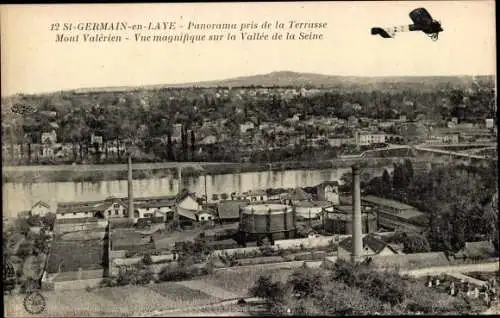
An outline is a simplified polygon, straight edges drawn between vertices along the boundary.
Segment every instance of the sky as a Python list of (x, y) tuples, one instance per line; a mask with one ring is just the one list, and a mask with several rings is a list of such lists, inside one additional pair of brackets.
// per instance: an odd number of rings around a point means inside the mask
[[(459, 75), (491, 75), (496, 73), (495, 1), (469, 1), (314, 2), (252, 3), (117, 4), (0, 5), (1, 77), (2, 96), (20, 93), (28, 94), (90, 87), (133, 86), (191, 82), (222, 79), (281, 71), (290, 71), (352, 76)], [(145, 24), (156, 21), (174, 21), (184, 26), (191, 21), (198, 23), (236, 23), (269, 21), (273, 23), (278, 20), (286, 23), (291, 20), (306, 22), (327, 22), (323, 40), (309, 41), (224, 41), (189, 44), (137, 43), (132, 40), (119, 43), (55, 43), (56, 32), (49, 31), (52, 23), (106, 22), (125, 21), (131, 24)], [(394, 39), (385, 39), (369, 34), (373, 26), (397, 26), (411, 23), (408, 13), (416, 7), (426, 7), (435, 19), (441, 21), (444, 30), (436, 43), (420, 32), (399, 33)], [(226, 34), (228, 31), (205, 31), (205, 34)], [(132, 38), (134, 31), (120, 32)], [(178, 29), (175, 34), (186, 32)], [(239, 36), (239, 30), (232, 32)]]

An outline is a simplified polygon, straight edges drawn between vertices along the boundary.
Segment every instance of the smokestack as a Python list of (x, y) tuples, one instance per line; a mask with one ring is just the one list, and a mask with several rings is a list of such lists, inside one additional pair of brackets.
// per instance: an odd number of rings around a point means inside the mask
[(132, 179), (133, 181), (132, 174), (132, 163), (131, 154), (129, 154), (128, 159), (128, 203), (129, 219), (134, 219), (134, 211), (133, 196), (133, 192)]
[(351, 259), (353, 263), (357, 262), (361, 258), (362, 254), (362, 229), (361, 206), (360, 179), (360, 173), (358, 165), (352, 165), (352, 177), (353, 183), (352, 187), (353, 197), (352, 204), (353, 204), (352, 227), (352, 252)]

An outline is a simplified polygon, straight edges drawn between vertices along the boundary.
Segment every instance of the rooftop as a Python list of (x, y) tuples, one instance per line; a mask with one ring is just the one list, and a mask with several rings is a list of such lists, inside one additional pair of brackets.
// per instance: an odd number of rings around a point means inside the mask
[[(378, 253), (384, 249), (388, 244), (372, 235), (365, 235), (363, 238), (363, 247), (368, 247), (374, 251), (376, 253)], [(351, 251), (352, 249), (352, 236), (351, 236), (339, 242), (339, 246), (343, 248), (344, 250)]]
[(302, 201), (309, 200), (312, 198), (311, 194), (310, 194), (306, 192), (302, 189), (298, 187), (290, 191), (283, 196), (283, 198), (289, 200), (293, 200)]
[[(348, 214), (352, 214), (353, 210), (353, 206), (351, 205), (337, 205), (329, 207), (328, 207), (325, 209), (327, 213), (337, 213)], [(368, 211), (367, 211), (365, 206), (361, 206), (361, 212), (364, 213), (370, 212)]]
[(386, 255), (378, 255), (373, 258), (373, 264), (379, 267), (389, 268), (398, 267), (402, 270), (409, 270), (423, 268), (427, 267), (444, 266), (450, 265), (450, 263), (443, 252), (432, 252), (428, 253), (416, 253), (408, 254)]
[(270, 209), (272, 213), (282, 213), (286, 210), (287, 211), (289, 210), (290, 206), (282, 204), (251, 204), (253, 205), (246, 206), (243, 210), (247, 213), (251, 213), (252, 209), (253, 210), (255, 214), (267, 214)]
[(306, 200), (308, 201), (298, 201), (294, 203), (294, 206), (301, 207), (319, 207), (324, 208), (331, 207), (332, 205), (332, 203), (327, 201), (312, 201)]
[(337, 181), (325, 181), (321, 183), (316, 186), (317, 187), (325, 187), (329, 185), (330, 186), (339, 186), (339, 182)]
[(495, 249), (493, 245), (490, 241), (480, 241), (478, 242), (466, 242), (464, 248), (461, 250), (456, 254), (457, 256), (462, 255), (466, 255), (469, 257), (487, 257), (492, 255), (495, 251)]
[[(128, 203), (128, 197), (120, 198), (110, 197), (103, 200), (95, 201), (73, 202), (62, 202), (58, 204), (56, 213), (72, 213), (79, 212), (102, 211), (106, 209), (112, 204), (117, 203), (127, 207)], [(146, 197), (133, 198), (135, 206), (147, 208), (152, 207), (170, 207), (176, 203), (176, 200), (185, 198), (190, 193), (184, 193), (179, 196), (168, 196)]]
[(248, 205), (251, 202), (248, 200), (226, 200), (228, 201), (223, 201), (219, 202), (218, 207), (218, 214), (220, 219), (229, 219), (238, 218), (239, 216), (239, 211), (240, 207)]
[(86, 217), (82, 218), (76, 218), (60, 219), (56, 219), (56, 224), (77, 224), (94, 223), (98, 222), (98, 219), (93, 217)]
[(408, 210), (412, 209), (416, 210), (416, 208), (412, 206), (402, 203), (398, 201), (387, 199), (371, 195), (367, 195), (369, 196), (363, 196), (362, 199), (364, 201), (375, 204), (381, 206), (392, 208), (398, 210)]

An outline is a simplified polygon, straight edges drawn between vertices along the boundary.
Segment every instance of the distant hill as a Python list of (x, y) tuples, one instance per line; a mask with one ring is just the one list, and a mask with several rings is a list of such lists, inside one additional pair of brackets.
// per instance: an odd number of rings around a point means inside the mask
[(261, 75), (245, 76), (222, 80), (209, 81), (194, 83), (181, 84), (175, 86), (206, 86), (210, 87), (217, 86), (230, 86), (234, 87), (245, 86), (287, 86), (302, 87), (307, 86), (328, 88), (333, 87), (359, 85), (369, 85), (399, 83), (424, 83), (433, 84), (444, 83), (472, 85), (473, 81), (494, 81), (494, 76), (401, 76), (379, 77), (338, 76), (312, 73), (303, 73), (288, 71), (279, 71)]
[(149, 85), (133, 87), (132, 86), (83, 88), (70, 90), (77, 93), (118, 92), (170, 88), (209, 87), (238, 87), (261, 86), (269, 87), (276, 86), (285, 87), (289, 86), (298, 87), (311, 87), (322, 88), (347, 87), (351, 88), (356, 87), (362, 87), (376, 89), (397, 85), (405, 85), (418, 84), (419, 86), (432, 87), (439, 84), (449, 84), (453, 86), (459, 86), (472, 87), (474, 82), (481, 83), (494, 83), (494, 75), (482, 76), (396, 76), (376, 77), (344, 76), (328, 75), (312, 73), (306, 73), (287, 71), (278, 71), (265, 74), (245, 76), (227, 79), (177, 84), (167, 84)]

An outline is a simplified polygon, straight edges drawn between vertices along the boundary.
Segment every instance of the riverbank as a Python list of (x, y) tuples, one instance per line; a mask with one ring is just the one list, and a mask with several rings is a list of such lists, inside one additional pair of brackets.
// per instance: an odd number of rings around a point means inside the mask
[[(269, 164), (265, 163), (188, 163), (177, 162), (157, 163), (145, 163), (133, 164), (133, 179), (149, 179), (169, 177), (175, 174), (178, 166), (182, 166), (182, 177), (196, 177), (204, 174), (211, 175), (221, 175), (226, 174), (267, 171), (307, 170), (346, 168), (358, 162), (362, 167), (375, 168), (390, 165), (394, 162), (404, 159), (396, 156), (396, 158), (374, 158), (366, 159), (354, 158), (304, 162), (281, 162)], [(127, 179), (127, 165), (121, 164), (105, 165), (72, 165), (50, 166), (8, 166), (2, 168), (3, 182), (22, 183), (53, 182), (91, 182)], [(202, 170), (195, 167), (200, 166)]]

